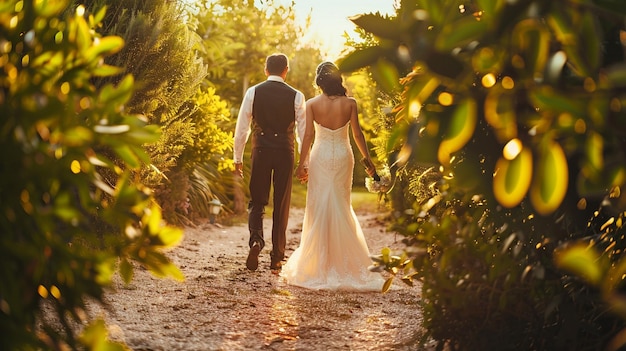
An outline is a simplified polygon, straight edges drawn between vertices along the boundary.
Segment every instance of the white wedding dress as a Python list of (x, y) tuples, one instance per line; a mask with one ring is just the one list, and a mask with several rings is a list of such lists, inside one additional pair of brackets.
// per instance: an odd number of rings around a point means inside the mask
[(381, 291), (384, 281), (383, 277), (378, 273), (369, 272), (368, 268), (372, 263), (362, 229), (358, 221), (351, 204), (352, 175), (355, 162), (349, 138), (349, 123), (335, 130), (329, 129), (315, 123), (315, 138), (310, 155), (307, 197), (300, 244), (287, 261), (282, 270), (281, 275), (288, 284), (314, 289), (341, 290)]

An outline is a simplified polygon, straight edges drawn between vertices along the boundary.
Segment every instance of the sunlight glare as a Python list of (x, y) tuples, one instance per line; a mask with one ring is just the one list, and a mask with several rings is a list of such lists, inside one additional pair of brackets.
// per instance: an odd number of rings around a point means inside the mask
[(522, 149), (522, 144), (520, 140), (516, 138), (515, 138), (513, 139), (512, 139), (507, 143), (503, 149), (503, 157), (508, 160), (512, 160), (516, 158), (520, 153)]
[(355, 32), (356, 25), (347, 18), (358, 15), (380, 12), (381, 15), (391, 15), (395, 13), (394, 6), (394, 0), (345, 0), (340, 2), (333, 0), (279, 0), (276, 4), (289, 6), (293, 3), (297, 21), (302, 28), (306, 27), (307, 17), (310, 13), (310, 27), (304, 30), (303, 41), (307, 43), (316, 43), (320, 46), (323, 56), (327, 56), (329, 60), (334, 60), (340, 57), (343, 51), (345, 42), (344, 33), (353, 38), (358, 38)]
[(486, 88), (490, 88), (495, 85), (496, 81), (496, 78), (494, 74), (490, 73), (489, 73), (484, 76), (483, 77), (481, 81), (483, 86)]

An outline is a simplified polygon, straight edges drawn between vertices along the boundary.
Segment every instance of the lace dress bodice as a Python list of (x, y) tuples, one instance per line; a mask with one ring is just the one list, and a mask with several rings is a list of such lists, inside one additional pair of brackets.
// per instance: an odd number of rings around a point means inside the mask
[(313, 145), (312, 153), (317, 153), (316, 157), (312, 157), (319, 162), (318, 165), (329, 170), (336, 170), (337, 168), (346, 166), (345, 161), (349, 161), (349, 158), (353, 157), (352, 151), (349, 139), (349, 124), (334, 130), (327, 128), (315, 123), (315, 141)]
[(345, 200), (349, 202), (353, 178), (352, 177), (352, 172), (354, 165), (354, 158), (349, 137), (349, 123), (335, 130), (327, 128), (319, 124), (315, 123), (315, 140), (311, 151), (309, 167), (309, 172), (310, 182), (314, 182), (314, 184), (309, 183), (309, 188), (318, 186), (331, 186), (336, 194), (341, 196)]

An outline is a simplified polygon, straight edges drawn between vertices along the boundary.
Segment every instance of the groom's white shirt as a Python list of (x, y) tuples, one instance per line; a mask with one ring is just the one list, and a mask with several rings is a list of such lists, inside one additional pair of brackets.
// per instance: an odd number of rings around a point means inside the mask
[[(252, 111), (256, 85), (247, 90), (244, 96), (239, 112), (237, 120), (234, 138), (234, 163), (242, 163), (244, 150), (251, 131), (250, 125), (252, 120)], [(296, 89), (295, 101), (294, 99), (296, 128), (296, 139), (298, 146), (298, 151), (301, 152), (301, 142), (305, 132), (306, 126), (306, 110), (304, 94)], [(269, 75), (267, 80), (284, 82), (281, 76)]]

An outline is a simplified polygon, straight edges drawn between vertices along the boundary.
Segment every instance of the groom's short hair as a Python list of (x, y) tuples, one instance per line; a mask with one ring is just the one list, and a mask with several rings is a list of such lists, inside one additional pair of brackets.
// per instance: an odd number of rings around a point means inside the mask
[(280, 75), (288, 66), (288, 57), (284, 54), (272, 54), (266, 58), (266, 69), (270, 75)]

